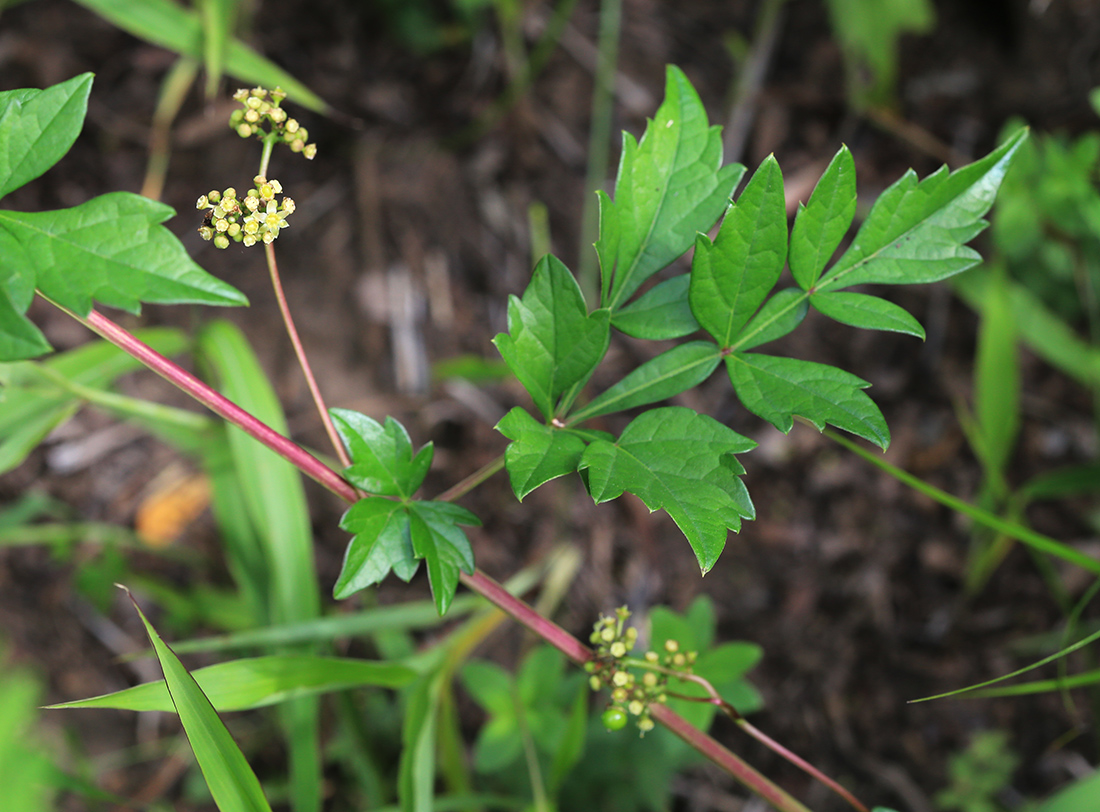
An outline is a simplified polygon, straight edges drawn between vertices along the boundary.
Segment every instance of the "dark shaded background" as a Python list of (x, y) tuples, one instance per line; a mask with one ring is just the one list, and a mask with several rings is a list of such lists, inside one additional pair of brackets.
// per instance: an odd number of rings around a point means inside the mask
[[(581, 545), (586, 560), (558, 620), (580, 634), (600, 611), (628, 601), (636, 610), (661, 602), (681, 610), (703, 590), (718, 604), (722, 638), (758, 641), (767, 654), (753, 677), (768, 702), (756, 724), (870, 800), (922, 812), (945, 779), (945, 760), (978, 729), (1005, 728), (1024, 760), (1015, 785), (1024, 794), (1044, 794), (1096, 760), (1091, 732), (1060, 748), (1053, 744), (1076, 726), (1091, 730), (1087, 701), (1071, 716), (1056, 697), (906, 705), (906, 700), (990, 678), (1027, 662), (1007, 652), (1012, 640), (1054, 628), (1060, 615), (1024, 553), (1015, 551), (976, 601), (961, 596), (969, 529), (963, 521), (800, 425), (787, 437), (744, 412), (718, 377), (676, 401), (711, 414), (761, 443), (744, 461), (759, 517), (731, 540), (714, 571), (701, 580), (692, 553), (672, 523), (629, 497), (595, 509), (574, 480), (554, 482), (517, 505), (501, 475), (463, 502), (486, 522), (473, 536), (480, 567), (505, 578), (564, 539)], [(490, 338), (505, 327), (506, 295), (523, 291), (530, 269), (527, 209), (535, 201), (547, 205), (554, 252), (576, 266), (592, 76), (584, 55), (597, 36), (597, 4), (582, 0), (565, 41), (525, 99), (492, 131), (456, 149), (448, 146), (505, 85), (497, 30), (490, 19), (464, 44), (422, 55), (399, 41), (377, 3), (290, 0), (257, 4), (250, 41), (360, 125), (300, 114), (321, 150), (314, 163), (277, 153), (272, 171), (299, 203), (293, 226), (279, 242), (280, 262), (299, 327), (330, 404), (405, 421), (417, 443), (432, 439), (438, 448), (428, 490), (441, 490), (501, 453), (506, 441), (491, 428), (510, 406), (527, 403), (519, 387), (430, 382), (426, 365), (464, 353), (496, 359)], [(1085, 94), (1100, 81), (1100, 6), (1086, 0), (1030, 2), (941, 2), (935, 33), (901, 41), (897, 113), (966, 160), (985, 154), (1007, 118), (1020, 115), (1040, 130), (1082, 131), (1096, 127)], [(0, 88), (43, 87), (89, 69), (97, 74), (84, 135), (55, 170), (11, 196), (6, 205), (30, 210), (74, 205), (104, 191), (141, 189), (150, 121), (171, 54), (141, 43), (69, 2), (32, 0), (0, 15)], [(976, 320), (943, 286), (888, 291), (929, 328), (929, 340), (858, 332), (811, 316), (782, 351), (842, 367), (868, 380), (894, 434), (887, 459), (964, 498), (973, 498), (981, 476), (958, 427), (952, 400), (969, 396)], [(848, 109), (841, 55), (817, 0), (790, 0), (741, 157), (750, 168), (774, 151), (793, 197), (804, 199), (841, 141), (850, 145), (868, 201), (910, 165), (925, 175), (941, 160)], [(194, 198), (212, 188), (246, 184), (257, 148), (222, 129), (230, 106), (204, 103), (195, 91), (180, 114), (164, 199), (181, 213), (169, 223), (201, 264), (248, 294), (252, 308), (216, 313), (149, 307), (140, 322), (189, 326), (216, 315), (237, 322), (251, 338), (285, 403), (295, 438), (320, 448), (326, 442), (278, 322), (259, 251), (217, 250), (198, 239)], [(680, 64), (721, 123), (735, 76), (722, 39), (733, 31), (751, 38), (757, 4), (735, 0), (625, 0), (620, 66), (629, 91), (619, 96), (615, 127), (639, 135), (661, 99), (665, 63)], [(46, 675), (52, 702), (118, 689), (135, 675), (114, 663), (72, 592), (73, 564), (59, 564), (43, 549), (0, 552), (0, 624), (18, 656)], [(135, 432), (72, 473), (51, 466), (49, 450), (112, 430), (112, 420), (89, 410), (17, 471), (0, 478), (0, 499), (11, 501), (33, 486), (71, 504), (83, 517), (129, 525), (155, 474), (182, 461), (170, 449)], [(1025, 353), (1025, 422), (1014, 480), (1095, 455), (1088, 395)], [(841, 808), (789, 766), (719, 723), (716, 731), (749, 760), (818, 810)], [(342, 506), (310, 484), (324, 591), (331, 589), (347, 539), (335, 526)], [(92, 754), (134, 742), (132, 715), (66, 716)], [(740, 790), (712, 769), (702, 789), (684, 788), (683, 809), (740, 809)], [(1033, 526), (1060, 539), (1095, 546), (1093, 534), (1068, 507), (1033, 510)], [(31, 314), (61, 350), (87, 341), (84, 329), (38, 302)], [(656, 349), (620, 340), (594, 381), (597, 390)], [(126, 391), (181, 405), (184, 397), (148, 374), (127, 379)], [(205, 516), (179, 542), (209, 551), (217, 542)], [(381, 599), (391, 602), (425, 590), (419, 578), (411, 588), (386, 583)], [(146, 778), (119, 770), (108, 782), (125, 795)], [(517, 639), (497, 641), (489, 655), (507, 658)], [(126, 611), (113, 620), (138, 636)], [(531, 3), (530, 26), (548, 11)], [(165, 566), (152, 554), (134, 568)]]

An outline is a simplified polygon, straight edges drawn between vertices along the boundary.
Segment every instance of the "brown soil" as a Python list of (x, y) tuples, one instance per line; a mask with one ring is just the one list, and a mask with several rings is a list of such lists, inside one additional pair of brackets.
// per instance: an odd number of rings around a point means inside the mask
[[(702, 591), (716, 600), (722, 638), (758, 641), (767, 654), (752, 678), (767, 700), (756, 724), (873, 802), (923, 812), (946, 779), (946, 759), (980, 729), (1006, 729), (1023, 760), (1014, 785), (1024, 794), (1044, 795), (1097, 756), (1092, 735), (1058, 747), (1064, 733), (1092, 725), (1085, 696), (1070, 716), (1056, 696), (908, 705), (907, 700), (991, 678), (1029, 661), (1010, 652), (1012, 641), (1056, 628), (1061, 615), (1026, 554), (1016, 549), (976, 600), (963, 595), (969, 527), (957, 516), (901, 485), (804, 426), (785, 437), (742, 410), (718, 379), (678, 401), (710, 413), (762, 444), (744, 460), (759, 517), (731, 539), (718, 565), (704, 580), (672, 522), (627, 499), (595, 508), (574, 481), (555, 482), (518, 505), (500, 475), (464, 502), (486, 521), (474, 535), (479, 566), (503, 579), (565, 539), (581, 547), (586, 560), (558, 620), (578, 633), (612, 605), (686, 607)], [(438, 451), (429, 486), (440, 491), (502, 452), (506, 441), (491, 429), (503, 411), (526, 400), (514, 384), (471, 389), (428, 381), (420, 365), (467, 353), (494, 360), (490, 337), (505, 328), (505, 297), (522, 291), (530, 270), (527, 209), (535, 201), (547, 205), (554, 252), (576, 267), (592, 77), (583, 55), (598, 31), (596, 3), (580, 2), (569, 36), (515, 110), (481, 137), (449, 146), (498, 96), (505, 82), (496, 26), (486, 24), (468, 44), (419, 56), (395, 38), (374, 5), (313, 0), (257, 4), (250, 40), (341, 111), (341, 121), (302, 114), (321, 152), (313, 163), (277, 156), (276, 171), (304, 214), (280, 245), (280, 262), (299, 327), (330, 404), (401, 418), (417, 441), (435, 440)], [(902, 40), (898, 106), (900, 118), (966, 160), (984, 154), (1009, 116), (1023, 116), (1040, 130), (1080, 131), (1096, 126), (1085, 93), (1100, 81), (1100, 8), (1091, 2), (942, 2), (934, 34)], [(34, 0), (0, 16), (0, 88), (42, 87), (89, 69), (97, 74), (84, 135), (57, 168), (6, 200), (7, 207), (31, 210), (73, 205), (105, 191), (141, 189), (152, 113), (172, 55), (134, 39), (72, 3)], [(930, 329), (928, 341), (859, 332), (811, 317), (784, 350), (849, 370), (869, 381), (895, 437), (886, 458), (960, 497), (974, 499), (981, 473), (961, 434), (952, 404), (970, 392), (976, 319), (941, 286), (892, 293)], [(862, 194), (873, 195), (911, 165), (924, 175), (940, 159), (847, 109), (842, 61), (820, 2), (791, 0), (745, 135), (745, 164), (776, 153), (789, 186), (808, 189), (842, 140), (855, 153)], [(215, 314), (149, 307), (140, 323), (186, 326), (215, 315), (233, 320), (247, 332), (284, 401), (295, 437), (317, 448), (326, 443), (278, 320), (259, 255), (232, 249), (220, 253), (197, 238), (194, 199), (211, 188), (245, 184), (256, 147), (223, 133), (226, 108), (193, 92), (178, 120), (164, 199), (182, 214), (169, 223), (201, 264), (246, 292), (253, 307)], [(105, 617), (73, 595), (80, 559), (60, 561), (42, 548), (0, 552), (0, 626), (18, 661), (38, 667), (53, 702), (113, 690), (136, 677), (113, 661), (100, 627), (107, 618), (138, 640), (132, 616), (117, 602)], [(752, 37), (757, 4), (732, 0), (626, 0), (619, 70), (635, 90), (619, 97), (615, 127), (638, 134), (660, 100), (665, 63), (682, 66), (719, 122), (734, 78), (724, 36)], [(9, 503), (35, 488), (71, 506), (74, 516), (131, 526), (151, 479), (182, 459), (159, 443), (134, 433), (77, 472), (59, 471), (50, 452), (111, 429), (112, 419), (87, 411), (18, 469), (0, 479), (0, 498)], [(1028, 355), (1025, 359), (1026, 419), (1013, 481), (1093, 455), (1095, 443), (1087, 394)], [(719, 723), (718, 735), (818, 811), (842, 807), (785, 763)], [(341, 505), (311, 484), (322, 589), (331, 587), (347, 539), (337, 528)], [(94, 755), (130, 745), (140, 733), (129, 715), (74, 716), (62, 721)], [(1037, 529), (1069, 542), (1094, 540), (1076, 505), (1047, 506), (1028, 516)], [(742, 791), (707, 770), (699, 789), (684, 790), (679, 809), (741, 809)], [(38, 302), (31, 314), (61, 350), (88, 340), (83, 328)], [(150, 375), (126, 380), (127, 391), (182, 406), (184, 398)], [(188, 528), (180, 545), (208, 553), (217, 542), (206, 516)], [(653, 349), (623, 342), (596, 386)], [(108, 788), (126, 795), (145, 785), (151, 774), (117, 769)], [(413, 294), (413, 315), (396, 315), (380, 301), (400, 283)], [(128, 566), (186, 578), (156, 555), (139, 554)], [(424, 589), (419, 581), (382, 587), (387, 602)], [(530, 3), (531, 29), (549, 6)], [(1066, 573), (1075, 596), (1088, 581)]]

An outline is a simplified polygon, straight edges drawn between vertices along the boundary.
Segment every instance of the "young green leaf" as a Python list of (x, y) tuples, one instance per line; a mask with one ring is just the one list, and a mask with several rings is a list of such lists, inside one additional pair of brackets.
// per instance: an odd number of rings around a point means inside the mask
[(167, 688), (201, 770), (217, 806), (223, 812), (270, 812), (270, 808), (254, 773), (207, 698), (191, 676), (149, 622), (135, 602), (135, 606), (154, 648), (164, 674)]
[(805, 293), (797, 288), (789, 288), (780, 291), (768, 299), (744, 327), (735, 343), (736, 349), (744, 351), (777, 339), (792, 332), (804, 319), (809, 309), (809, 305)]
[(603, 305), (615, 313), (648, 278), (688, 250), (694, 242), (696, 232), (708, 230), (727, 207), (729, 198), (745, 170), (737, 164), (721, 167), (722, 149), (719, 127), (708, 125), (705, 109), (690, 82), (677, 67), (668, 66), (665, 99), (639, 142), (626, 133), (615, 188), (615, 200), (600, 194), (600, 237), (596, 244), (601, 266)]
[(741, 330), (763, 302), (778, 280), (786, 259), (787, 231), (782, 175), (775, 157), (770, 155), (757, 170), (743, 192), (727, 213), (713, 244), (704, 234), (697, 235), (689, 292), (691, 309), (699, 323), (723, 348), (730, 347)]
[(699, 324), (690, 308), (689, 293), (690, 274), (680, 274), (658, 284), (637, 299), (614, 313), (610, 322), (616, 329), (635, 338), (654, 340), (674, 339), (691, 334), (699, 329)]
[[(401, 687), (413, 681), (417, 673), (401, 663), (295, 654), (283, 654), (241, 659), (220, 663), (195, 670), (191, 676), (218, 712), (245, 710), (277, 704), (298, 697), (368, 685), (391, 688)], [(105, 695), (48, 706), (52, 708), (109, 708), (137, 711), (176, 711), (165, 680), (157, 680)]]
[(540, 261), (522, 298), (510, 296), (508, 311), (509, 333), (498, 334), (493, 340), (506, 363), (530, 394), (536, 406), (548, 421), (553, 417), (560, 396), (568, 390), (574, 390), (584, 383), (607, 351), (610, 335), (608, 310), (598, 310), (589, 315), (581, 290), (571, 272), (555, 257), (549, 255)]
[(520, 501), (529, 493), (546, 482), (575, 471), (586, 444), (585, 440), (571, 431), (540, 423), (520, 407), (515, 407), (497, 424), (496, 429), (512, 441), (505, 451), (505, 459), (511, 485), (516, 496)]
[(862, 390), (871, 384), (851, 374), (831, 366), (797, 359), (749, 353), (736, 353), (726, 357), (727, 369), (736, 393), (747, 409), (786, 433), (792, 428), (794, 415), (805, 417), (820, 430), (831, 424), (864, 438), (884, 449), (889, 444), (889, 431), (880, 410)]
[(954, 275), (980, 262), (980, 256), (965, 244), (989, 224), (981, 218), (989, 210), (1014, 154), (1028, 135), (1024, 128), (984, 158), (949, 174), (946, 165), (920, 182), (911, 170), (881, 194), (848, 249), (817, 283), (817, 290), (837, 290), (864, 283), (909, 284), (934, 282)]
[(856, 210), (856, 176), (853, 158), (846, 146), (842, 146), (824, 172), (805, 207), (800, 205), (791, 234), (788, 262), (793, 276), (803, 290), (810, 290), (817, 281), (825, 265), (836, 250), (851, 224)]
[(460, 572), (472, 574), (474, 570), (474, 556), (468, 540), (460, 525), (480, 526), (480, 520), (469, 511), (451, 503), (433, 502), (413, 502), (408, 505), (412, 545), (416, 555), (426, 560), (431, 590), (440, 615), (445, 614), (455, 596)]
[(180, 242), (161, 223), (174, 214), (172, 208), (135, 194), (119, 192), (102, 195), (70, 209), (32, 213), (0, 211), (0, 247), (4, 248), (0, 264), (4, 276), (13, 273), (33, 282), (50, 300), (86, 316), (95, 301), (135, 313), (139, 311), (141, 303), (234, 305), (247, 304), (247, 299), (236, 289), (210, 275), (191, 260)]
[(87, 107), (87, 100), (93, 83), (93, 74), (85, 73), (44, 90), (24, 89), (0, 92), (0, 198), (40, 176), (66, 154), (81, 131)]
[(405, 428), (391, 417), (387, 417), (384, 427), (366, 415), (346, 409), (330, 409), (330, 414), (337, 430), (352, 459), (352, 465), (344, 471), (345, 477), (353, 484), (371, 494), (410, 498), (420, 486), (429, 468), (434, 453), (432, 443), (428, 443), (413, 456), (411, 440)]
[(631, 422), (616, 442), (596, 441), (587, 448), (578, 467), (586, 472), (588, 489), (597, 504), (616, 498), (626, 491), (636, 494), (652, 510), (665, 509), (687, 538), (695, 553), (704, 574), (713, 566), (724, 546), (728, 530), (739, 531), (742, 518), (754, 518), (754, 509), (739, 475), (745, 471), (732, 455), (751, 450), (755, 443), (714, 420), (683, 407), (664, 407), (647, 411)]
[(699, 385), (711, 375), (719, 363), (721, 355), (717, 346), (709, 341), (695, 341), (679, 345), (644, 363), (572, 415), (570, 421), (575, 422), (664, 400)]
[(918, 321), (900, 306), (881, 298), (865, 294), (845, 291), (814, 292), (810, 297), (809, 302), (816, 310), (841, 323), (860, 328), (904, 333), (925, 339), (925, 331)]
[(341, 519), (340, 528), (354, 534), (346, 551), (342, 569), (333, 590), (334, 599), (343, 599), (384, 579), (392, 569), (397, 576), (407, 582), (412, 578), (419, 566), (419, 560), (413, 549), (410, 533), (408, 512), (402, 503), (379, 497), (365, 497), (350, 507)]

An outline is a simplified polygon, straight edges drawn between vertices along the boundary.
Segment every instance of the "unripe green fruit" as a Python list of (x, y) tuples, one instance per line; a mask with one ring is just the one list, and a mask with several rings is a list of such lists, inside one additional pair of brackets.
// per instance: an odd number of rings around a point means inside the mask
[(628, 719), (627, 715), (621, 708), (615, 707), (611, 707), (604, 711), (601, 718), (602, 723), (608, 731), (617, 731), (622, 729), (627, 723)]

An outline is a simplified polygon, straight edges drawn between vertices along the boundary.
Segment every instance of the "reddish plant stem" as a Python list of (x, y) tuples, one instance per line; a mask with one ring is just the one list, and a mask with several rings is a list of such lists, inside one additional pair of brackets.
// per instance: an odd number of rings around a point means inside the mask
[(662, 724), (696, 750), (717, 765), (728, 771), (731, 775), (782, 812), (810, 812), (807, 808), (703, 731), (690, 723), (666, 705), (655, 703), (650, 706), (650, 714), (654, 720)]
[(284, 292), (275, 257), (273, 243), (265, 243), (265, 255), (275, 295), (285, 327), (306, 380), (308, 387), (325, 429), (338, 457), (345, 468), (350, 467), (352, 463), (331, 419), (295, 326)]
[(193, 375), (141, 342), (120, 326), (93, 309), (86, 318), (72, 315), (102, 337), (114, 344), (220, 416), (271, 449), (326, 488), (347, 501), (354, 502), (359, 498), (357, 491), (334, 471), (295, 443), (260, 421)]
[[(79, 321), (138, 360), (189, 395), (278, 454), (339, 497), (353, 503), (361, 497), (358, 491), (335, 472), (293, 442), (261, 422), (190, 373), (137, 339), (127, 331), (93, 309), (86, 318), (60, 307)], [(652, 718), (661, 723), (695, 749), (782, 812), (810, 812), (807, 808), (703, 731), (695, 727), (666, 706), (654, 703), (650, 709)], [(482, 596), (579, 664), (592, 658), (592, 651), (568, 632), (507, 591), (498, 582), (476, 569), (473, 574), (461, 574), (461, 580), (472, 591)]]

